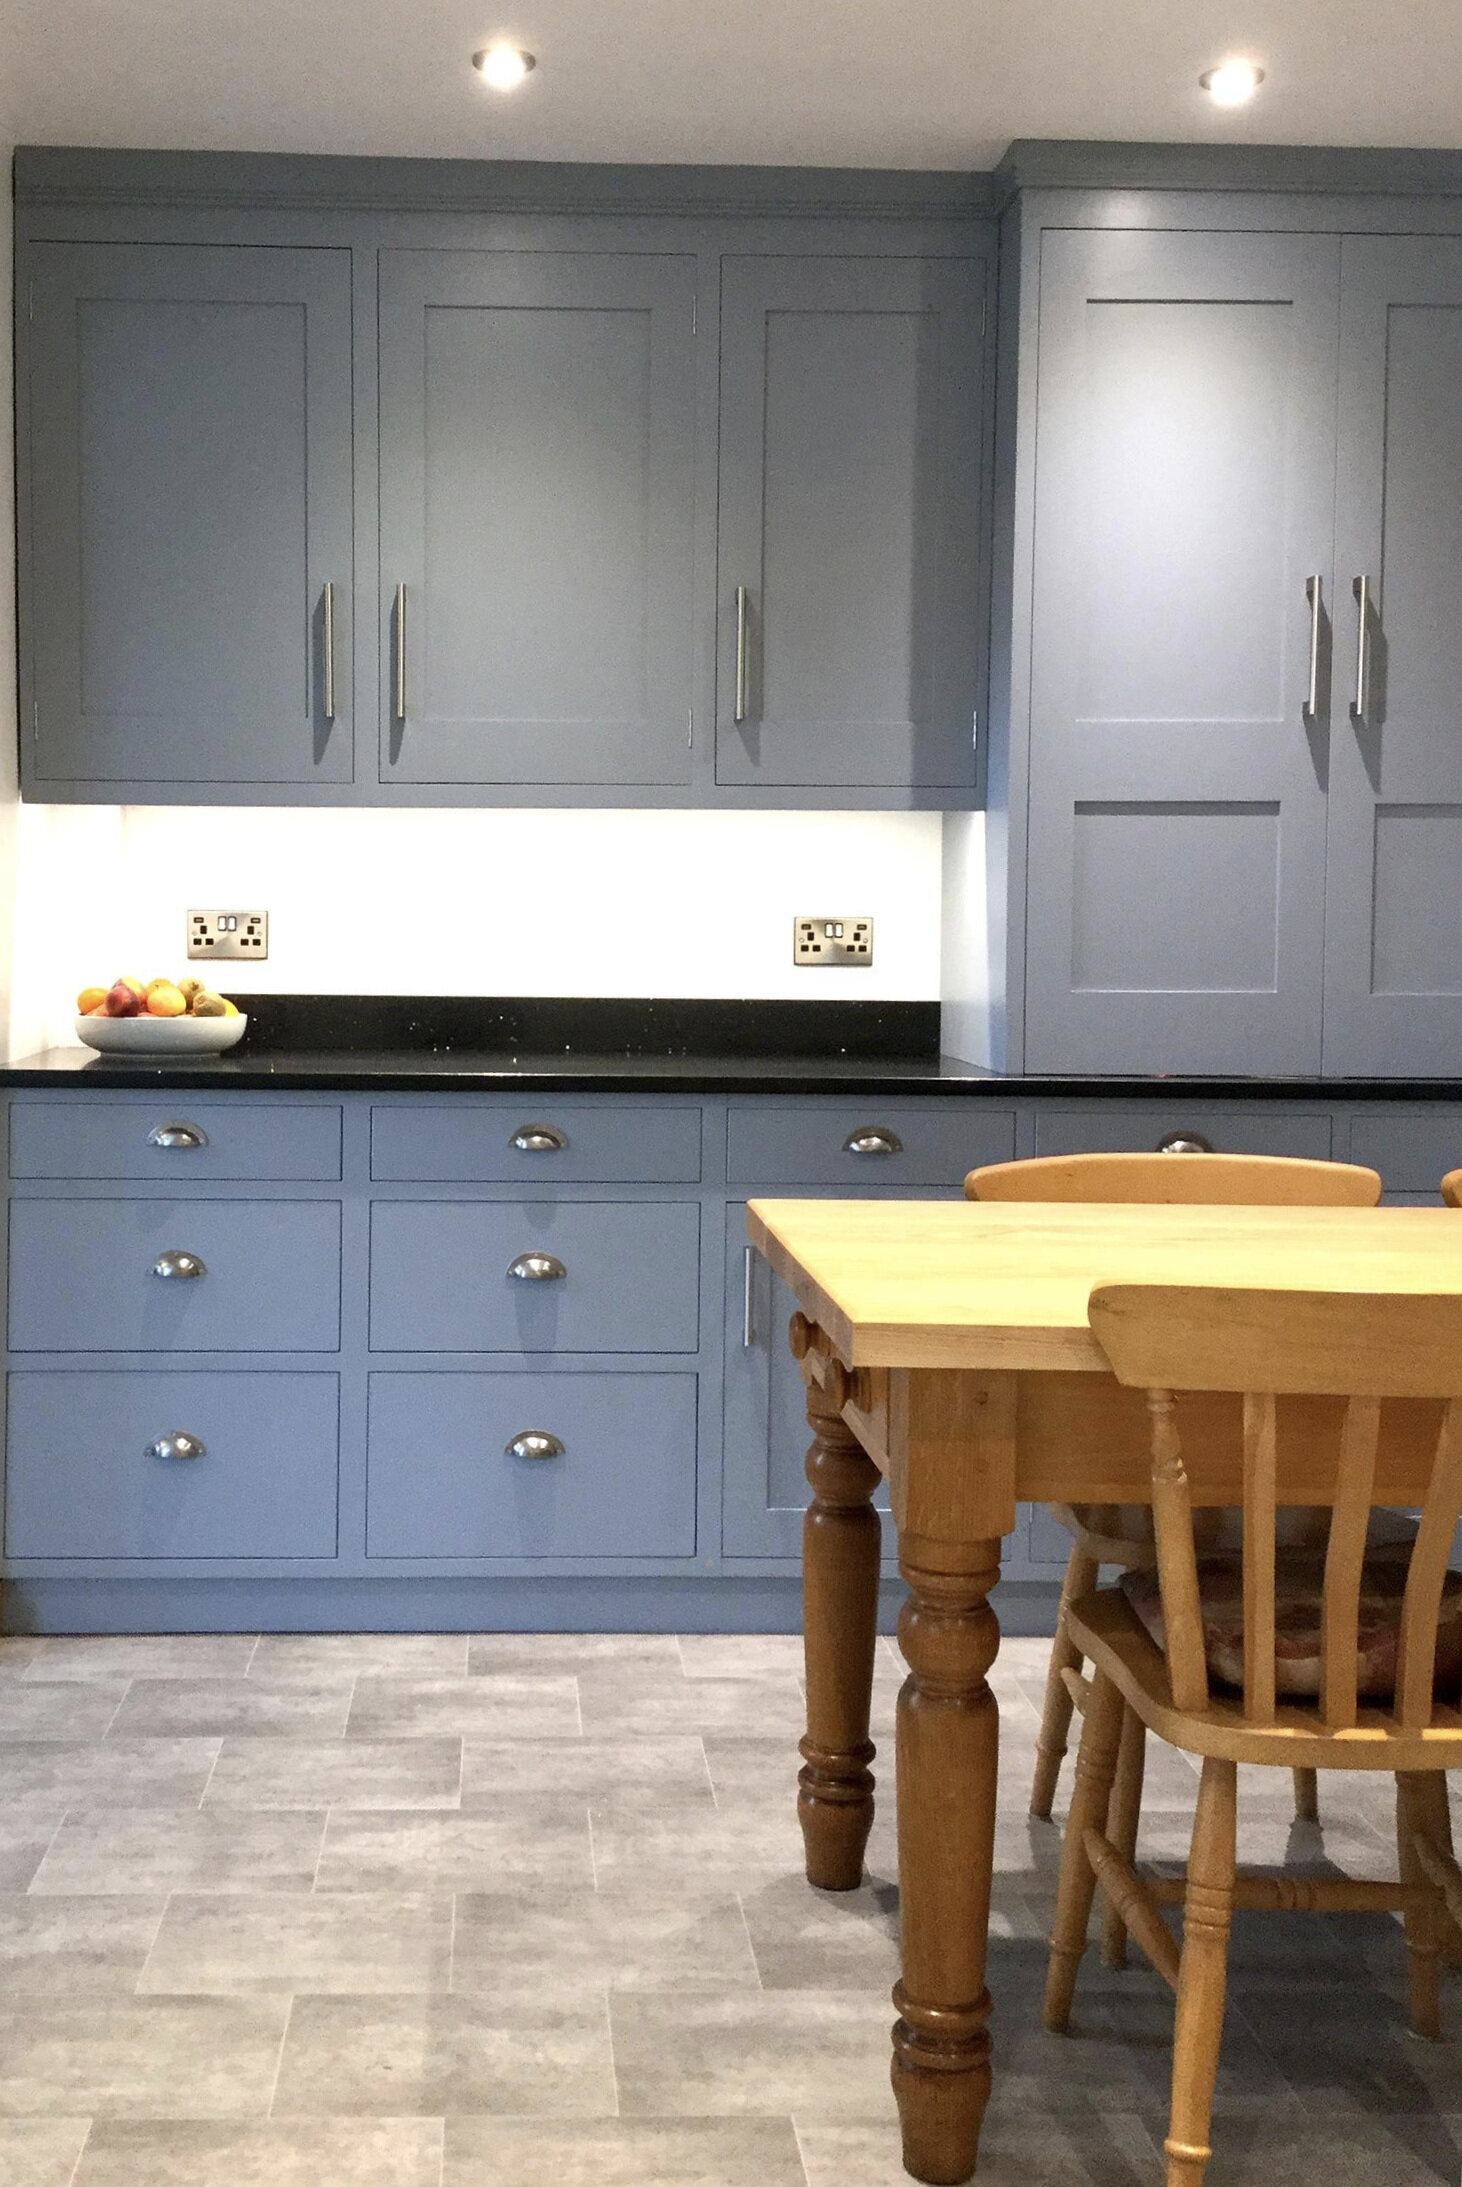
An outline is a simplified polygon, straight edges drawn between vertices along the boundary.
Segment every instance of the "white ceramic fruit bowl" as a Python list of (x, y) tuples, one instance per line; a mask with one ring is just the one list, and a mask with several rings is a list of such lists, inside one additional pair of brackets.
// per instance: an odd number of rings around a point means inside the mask
[(78, 1016), (75, 1020), (76, 1035), (83, 1044), (102, 1054), (139, 1056), (176, 1055), (215, 1056), (233, 1048), (241, 1039), (249, 1022), (246, 1014), (229, 1017), (199, 1018), (185, 1015), (170, 1019), (144, 1015), (128, 1018)]

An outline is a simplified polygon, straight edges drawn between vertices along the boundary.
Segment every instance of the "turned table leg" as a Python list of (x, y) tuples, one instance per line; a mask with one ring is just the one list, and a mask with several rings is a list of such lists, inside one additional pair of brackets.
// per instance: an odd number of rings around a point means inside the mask
[(803, 1554), (804, 1619), (808, 1730), (801, 1744), (798, 1807), (810, 1884), (829, 1890), (854, 1890), (862, 1882), (864, 1854), (874, 1814), (874, 1779), (868, 1766), (876, 1753), (869, 1736), (881, 1549), (881, 1522), (870, 1501), (882, 1476), (839, 1415), (847, 1378), (833, 1361), (827, 1386), (809, 1381), (807, 1407), (814, 1438), (805, 1464), (813, 1496), (804, 1521)]
[(916, 2179), (949, 2187), (973, 2174), (990, 2081), (986, 1952), (993, 1861), (999, 1712), (986, 1678), (999, 1646), (998, 1624), (986, 1598), (999, 1577), (1000, 1539), (957, 1546), (904, 1536), (900, 1567), (912, 1593), (900, 1618), (900, 1643), (910, 1670), (898, 1702), (898, 1803), (903, 1975), (893, 1995), (900, 2018), (894, 2030), (893, 2084), (902, 2120), (905, 2167)]

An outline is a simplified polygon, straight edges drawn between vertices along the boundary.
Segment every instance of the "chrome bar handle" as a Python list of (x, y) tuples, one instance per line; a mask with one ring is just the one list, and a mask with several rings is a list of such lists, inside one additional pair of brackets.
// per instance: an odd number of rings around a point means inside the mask
[(554, 1255), (538, 1251), (529, 1251), (519, 1255), (510, 1263), (506, 1273), (507, 1277), (527, 1281), (563, 1280), (567, 1273), (565, 1265)]
[(513, 1150), (534, 1153), (565, 1151), (569, 1144), (566, 1134), (557, 1127), (550, 1124), (528, 1124), (519, 1128), (512, 1136), (509, 1143)]
[(512, 1438), (505, 1447), (505, 1455), (521, 1459), (544, 1460), (565, 1456), (565, 1444), (555, 1435), (546, 1431), (525, 1430)]
[(203, 1440), (184, 1431), (172, 1431), (159, 1437), (147, 1447), (144, 1455), (163, 1460), (195, 1460), (206, 1455), (207, 1447)]
[(734, 724), (740, 725), (746, 722), (748, 711), (749, 655), (749, 595), (746, 586), (737, 586), (735, 593), (736, 624), (735, 659), (735, 683)]
[(753, 1299), (753, 1248), (749, 1245), (744, 1248), (742, 1345), (745, 1350), (754, 1349), (755, 1339)]
[(1368, 720), (1370, 704), (1370, 583), (1368, 575), (1362, 574), (1353, 580), (1353, 589), (1358, 608), (1355, 692), (1352, 707), (1353, 719), (1361, 722)]
[(334, 586), (332, 581), (326, 581), (323, 590), (322, 630), (323, 642), (323, 715), (326, 722), (333, 722), (336, 716), (334, 634)]
[(207, 1274), (206, 1264), (200, 1257), (187, 1251), (174, 1249), (163, 1252), (154, 1263), (151, 1272), (155, 1278), (176, 1280), (199, 1280)]
[(1307, 694), (1303, 712), (1312, 721), (1318, 717), (1320, 700), (1320, 663), (1322, 608), (1322, 577), (1317, 573), (1306, 580), (1306, 592), (1311, 612)]
[(407, 587), (402, 581), (396, 585), (394, 606), (395, 638), (394, 719), (404, 723), (407, 717), (406, 630)]
[(190, 1150), (206, 1148), (209, 1143), (208, 1136), (202, 1127), (184, 1121), (176, 1121), (154, 1126), (147, 1134), (146, 1144), (162, 1150)]

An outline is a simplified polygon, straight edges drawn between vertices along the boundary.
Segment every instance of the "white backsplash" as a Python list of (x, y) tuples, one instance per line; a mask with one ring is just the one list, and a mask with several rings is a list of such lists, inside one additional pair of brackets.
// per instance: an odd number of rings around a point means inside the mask
[[(189, 907), (240, 905), (270, 912), (270, 957), (264, 966), (238, 966), (238, 987), (283, 992), (600, 995), (931, 1000), (940, 996), (942, 821), (936, 814), (502, 810), (340, 810), (21, 806), (11, 1055), (74, 1042), (72, 998), (83, 984), (184, 968), (184, 918)], [(792, 918), (803, 912), (871, 914), (875, 921), (875, 962), (869, 970), (798, 971), (791, 962)]]

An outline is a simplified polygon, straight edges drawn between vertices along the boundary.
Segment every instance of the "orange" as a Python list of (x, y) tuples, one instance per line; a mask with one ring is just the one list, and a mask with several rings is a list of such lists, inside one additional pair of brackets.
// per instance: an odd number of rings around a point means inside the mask
[(76, 999), (76, 1009), (78, 1014), (87, 1015), (96, 1013), (105, 1001), (108, 990), (104, 987), (90, 986), (81, 990)]

